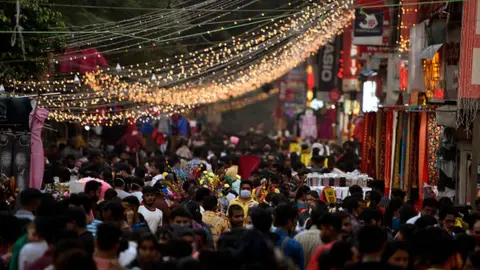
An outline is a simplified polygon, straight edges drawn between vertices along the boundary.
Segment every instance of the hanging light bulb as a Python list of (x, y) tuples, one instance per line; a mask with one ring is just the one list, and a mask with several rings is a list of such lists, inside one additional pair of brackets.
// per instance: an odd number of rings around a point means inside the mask
[(118, 62), (116, 66), (116, 71), (119, 72), (123, 69), (122, 68)]
[(156, 81), (156, 77), (155, 74), (152, 74), (151, 81)]
[(76, 74), (74, 78), (74, 83), (77, 84), (81, 83), (80, 82), (80, 80), (78, 76)]
[(0, 84), (0, 92), (5, 92), (5, 88), (4, 88), (3, 84)]

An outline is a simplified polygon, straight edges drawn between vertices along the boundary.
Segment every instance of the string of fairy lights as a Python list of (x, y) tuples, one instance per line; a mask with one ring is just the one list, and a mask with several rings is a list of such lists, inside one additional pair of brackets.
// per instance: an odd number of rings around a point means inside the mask
[[(58, 80), (48, 80), (40, 82), (17, 82), (16, 87), (28, 91), (41, 93), (37, 99), (38, 104), (51, 110), (49, 118), (59, 121), (73, 121), (85, 124), (110, 124), (127, 119), (135, 119), (143, 115), (153, 117), (160, 112), (176, 112), (189, 109), (200, 104), (212, 103), (221, 100), (242, 95), (278, 78), (299, 64), (316, 51), (353, 19), (352, 1), (329, 2), (321, 4), (311, 3), (300, 11), (284, 16), (259, 20), (264, 26), (245, 33), (226, 42), (187, 54), (126, 67), (102, 69), (73, 78)], [(62, 93), (57, 95), (41, 95), (54, 92)]]

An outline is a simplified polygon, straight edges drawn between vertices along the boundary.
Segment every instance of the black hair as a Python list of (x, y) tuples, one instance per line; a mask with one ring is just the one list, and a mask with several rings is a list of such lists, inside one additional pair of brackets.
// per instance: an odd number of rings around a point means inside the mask
[(304, 185), (304, 186), (299, 187), (297, 191), (296, 192), (295, 196), (295, 200), (297, 200), (303, 197), (303, 196), (307, 196), (305, 195), (310, 191), (310, 187)]
[(399, 210), (403, 203), (400, 199), (394, 198), (392, 199), (391, 199), (385, 211), (384, 220), (384, 225), (389, 228), (392, 228), (392, 221), (394, 217), (395, 212)]
[(200, 147), (194, 147), (192, 153), (193, 157), (202, 158), (204, 157), (205, 153), (205, 149), (203, 147), (199, 146)]
[(476, 252), (471, 253), (468, 257), (474, 269), (479, 269), (480, 267), (480, 251), (474, 251)]
[(133, 205), (137, 207), (137, 209), (140, 205), (140, 202), (136, 196), (130, 195), (132, 196), (128, 196), (123, 199), (122, 198), (122, 202), (125, 202), (131, 205)]
[(295, 208), (290, 204), (279, 204), (275, 209), (275, 227), (278, 227), (287, 225), (289, 221), (295, 220), (297, 217), (297, 212)]
[(120, 201), (107, 201), (103, 206), (103, 211), (110, 211), (112, 215), (112, 217), (116, 220), (122, 220), (124, 216), (124, 208), (121, 203)]
[(409, 247), (407, 243), (406, 242), (398, 241), (394, 241), (392, 242), (388, 242), (386, 246), (382, 255), (382, 260), (383, 262), (388, 263), (388, 261), (397, 251), (402, 250), (408, 253), (410, 252)]
[(247, 184), (251, 186), (249, 187), (253, 189), (253, 182), (249, 180), (242, 180), (240, 184), (240, 189), (243, 185)]
[(373, 221), (381, 222), (382, 220), (382, 214), (380, 210), (375, 208), (367, 208), (360, 214), (359, 219), (365, 222), (363, 223), (365, 224), (369, 224)]
[(275, 193), (272, 197), (271, 202), (273, 207), (275, 207), (282, 203), (287, 203), (288, 201), (287, 197), (285, 197), (285, 195), (279, 193)]
[(417, 229), (415, 225), (411, 224), (401, 224), (398, 233), (401, 233), (404, 239), (404, 241), (409, 242), (410, 242), (411, 239), (416, 230)]
[(23, 206), (29, 206), (36, 201), (38, 201), (42, 198), (43, 194), (37, 189), (31, 188), (26, 188), (26, 189), (20, 192), (20, 204)]
[(345, 263), (353, 260), (354, 254), (352, 250), (352, 244), (348, 242), (337, 242), (333, 244), (331, 249), (321, 254), (318, 259), (321, 263), (320, 266), (320, 270), (327, 269), (345, 269)]
[(358, 194), (362, 194), (363, 197), (363, 189), (358, 185), (353, 185), (349, 187), (349, 191), (350, 195)]
[(113, 189), (107, 189), (105, 192), (104, 196), (104, 200), (107, 201), (109, 201), (118, 196), (118, 193)]
[(194, 220), (200, 223), (202, 222), (202, 216), (200, 206), (201, 205), (196, 202), (192, 201), (190, 201), (184, 204), (184, 208), (190, 213), (193, 219)]
[(48, 217), (38, 216), (40, 217), (36, 217), (34, 221), (35, 229), (36, 234), (43, 238), (47, 243), (51, 244), (55, 242), (57, 235), (61, 228), (58, 219), (52, 217)]
[(126, 185), (125, 180), (119, 177), (118, 177), (114, 179), (113, 184), (114, 187), (124, 187)]
[(150, 186), (145, 186), (142, 191), (143, 196), (144, 195), (149, 194), (155, 195), (156, 193), (156, 189), (154, 187)]
[(67, 212), (67, 221), (70, 222), (74, 223), (76, 225), (81, 228), (86, 228), (87, 224), (86, 212), (85, 211), (82, 207), (74, 206), (69, 208)]
[(423, 201), (422, 205), (422, 209), (426, 207), (432, 207), (437, 208), (438, 206), (438, 201), (434, 198), (427, 198)]
[(377, 252), (381, 251), (383, 247), (387, 241), (387, 234), (385, 230), (378, 226), (373, 226), (367, 225), (359, 229), (357, 236), (357, 241), (358, 251), (362, 254), (368, 254)]
[(418, 229), (424, 229), (433, 226), (438, 225), (438, 221), (435, 217), (431, 216), (422, 216), (416, 220), (414, 224)]
[(3, 244), (14, 244), (24, 233), (24, 228), (25, 222), (21, 219), (18, 218), (11, 214), (3, 212), (0, 212), (0, 238)]
[(439, 220), (443, 220), (445, 219), (447, 215), (453, 215), (456, 219), (458, 216), (458, 211), (452, 206), (444, 206), (439, 213)]
[(182, 239), (174, 238), (175, 239), (171, 239), (167, 245), (168, 245), (168, 253), (164, 255), (178, 259), (191, 256), (193, 250), (191, 244)]
[(99, 181), (91, 180), (85, 184), (85, 190), (84, 188), (85, 193), (95, 192), (99, 189), (100, 189), (102, 185)]
[(217, 207), (218, 203), (218, 199), (214, 196), (205, 196), (203, 200), (203, 206), (206, 211), (212, 211)]
[(423, 235), (419, 238), (423, 238), (423, 240), (428, 240), (424, 243), (425, 247), (422, 252), (426, 258), (427, 261), (433, 266), (440, 266), (444, 264), (456, 251), (455, 243), (447, 232), (441, 228), (437, 227), (431, 227), (419, 232)]
[(170, 219), (173, 220), (178, 216), (179, 217), (183, 217), (190, 218), (191, 220), (192, 216), (189, 211), (188, 211), (184, 208), (182, 206), (171, 211), (170, 215)]
[(352, 213), (352, 211), (358, 209), (360, 200), (357, 197), (353, 196), (348, 196), (343, 200), (342, 207), (348, 211), (350, 213)]
[(97, 239), (97, 248), (102, 251), (108, 251), (115, 247), (115, 246), (120, 244), (121, 236), (122, 238), (122, 232), (119, 226), (116, 225), (111, 223), (102, 223), (97, 226), (96, 241)]
[(370, 208), (374, 208), (378, 206), (382, 198), (382, 194), (375, 190), (372, 190), (370, 193)]
[(462, 257), (463, 261), (465, 261), (466, 260), (468, 255), (474, 251), (476, 247), (476, 241), (473, 237), (473, 236), (465, 234), (466, 233), (455, 234), (454, 244), (455, 242), (456, 251), (458, 251)]
[(44, 194), (36, 210), (37, 214), (37, 218), (39, 216), (49, 217), (53, 217), (58, 215), (57, 211), (57, 207), (58, 205), (56, 199), (50, 194)]
[(400, 220), (400, 224), (404, 224), (411, 218), (416, 216), (417, 214), (416, 210), (415, 209), (412, 205), (408, 204), (404, 204), (400, 207), (399, 212)]
[(148, 232), (148, 229), (146, 229), (146, 232), (142, 233), (139, 238), (137, 242), (136, 240), (138, 248), (140, 248), (140, 247), (143, 242), (147, 242), (149, 241), (153, 243), (156, 250), (159, 250), (160, 248), (158, 242), (156, 238), (152, 233)]
[(317, 200), (319, 199), (319, 193), (315, 190), (311, 190), (307, 192), (306, 195), (309, 195), (313, 197)]
[(338, 233), (340, 233), (342, 230), (342, 219), (338, 216), (334, 216), (333, 214), (326, 212), (328, 213), (323, 214), (317, 221), (317, 223), (316, 223), (319, 229), (320, 229), (320, 226), (330, 226)]
[(264, 233), (268, 233), (270, 231), (272, 223), (272, 217), (271, 213), (266, 210), (259, 207), (255, 207), (249, 210), (249, 216), (251, 217), (252, 223), (254, 227), (255, 228)]
[(182, 186), (182, 189), (186, 192), (188, 192), (189, 187), (193, 185), (196, 186), (196, 182), (193, 180), (188, 180), (184, 182)]
[(118, 173), (122, 171), (124, 171), (128, 174), (131, 174), (131, 170), (128, 164), (121, 162), (119, 163), (117, 163), (114, 168), (114, 170), (117, 174)]
[(240, 205), (234, 204), (232, 205), (228, 208), (228, 215), (229, 217), (233, 216), (233, 212), (236, 211), (241, 211), (243, 212), (244, 210)]
[(203, 187), (200, 187), (196, 192), (195, 196), (195, 200), (196, 202), (200, 202), (203, 201), (206, 196), (210, 196), (211, 195), (211, 191), (207, 188)]
[(323, 166), (323, 165), (325, 161), (325, 157), (323, 156), (319, 156), (319, 155), (317, 156), (312, 156), (311, 161), (312, 164), (318, 164)]
[(92, 207), (92, 200), (90, 196), (86, 193), (82, 192), (83, 193), (73, 194), (70, 197), (69, 203), (76, 206), (81, 207), (83, 208), (86, 213), (88, 213), (91, 211)]

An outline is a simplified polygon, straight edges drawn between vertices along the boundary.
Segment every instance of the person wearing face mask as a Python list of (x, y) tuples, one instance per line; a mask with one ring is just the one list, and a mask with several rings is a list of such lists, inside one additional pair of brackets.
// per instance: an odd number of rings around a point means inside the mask
[(251, 207), (257, 206), (259, 204), (252, 198), (251, 193), (253, 188), (253, 184), (251, 181), (247, 180), (243, 180), (241, 183), (240, 188), (240, 192), (239, 196), (231, 201), (229, 207), (233, 205), (238, 205), (242, 207), (244, 211), (244, 215), (247, 219), (248, 209)]

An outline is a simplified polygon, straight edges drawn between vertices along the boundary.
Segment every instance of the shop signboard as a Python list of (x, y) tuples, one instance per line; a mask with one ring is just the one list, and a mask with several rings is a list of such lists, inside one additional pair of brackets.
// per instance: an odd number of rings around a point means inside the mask
[(383, 45), (384, 23), (384, 9), (367, 9), (361, 8), (355, 10), (355, 18), (353, 36), (353, 44), (364, 45)]
[(320, 49), (318, 55), (319, 59), (318, 72), (319, 76), (318, 91), (321, 92), (329, 92), (335, 89), (342, 89), (343, 68), (341, 66), (342, 55), (343, 45), (343, 35), (337, 35), (336, 37), (321, 48)]

